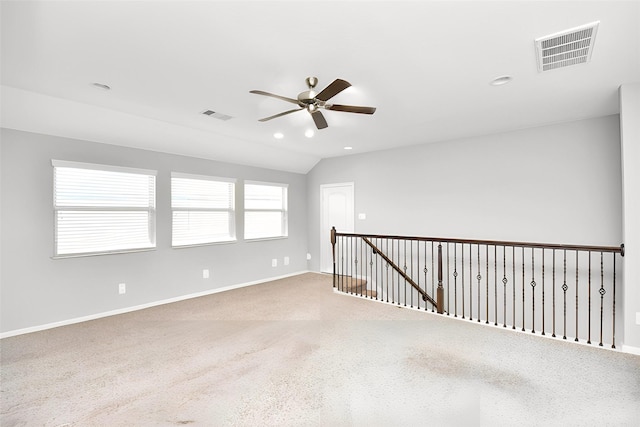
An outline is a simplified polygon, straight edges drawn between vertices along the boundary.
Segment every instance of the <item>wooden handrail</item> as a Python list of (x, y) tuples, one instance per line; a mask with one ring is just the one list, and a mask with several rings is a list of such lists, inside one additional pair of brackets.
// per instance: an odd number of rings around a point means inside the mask
[(532, 242), (502, 241), (492, 240), (461, 239), (457, 238), (425, 237), (387, 235), (369, 234), (341, 233), (336, 231), (335, 236), (353, 237), (360, 238), (374, 239), (378, 238), (387, 239), (420, 241), (448, 243), (477, 244), (481, 245), (537, 248), (556, 249), (560, 249), (599, 252), (606, 252), (619, 253), (624, 257), (624, 244), (617, 246), (596, 246), (568, 244), (559, 244)]

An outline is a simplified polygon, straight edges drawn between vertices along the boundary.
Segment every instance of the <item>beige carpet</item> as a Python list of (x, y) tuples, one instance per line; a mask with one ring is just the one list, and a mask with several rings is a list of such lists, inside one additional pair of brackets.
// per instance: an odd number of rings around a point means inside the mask
[(1, 426), (168, 426), (172, 425), (237, 426), (366, 426), (426, 425), (431, 426), (515, 425), (638, 426), (640, 421), (640, 357), (518, 333), (333, 293), (330, 276), (309, 273), (291, 278), (94, 321), (1, 340)]

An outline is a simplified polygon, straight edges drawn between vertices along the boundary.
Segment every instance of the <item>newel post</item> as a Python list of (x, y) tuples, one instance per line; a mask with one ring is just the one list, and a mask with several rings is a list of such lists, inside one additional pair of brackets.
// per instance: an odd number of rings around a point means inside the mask
[(332, 248), (333, 271), (333, 286), (335, 289), (336, 285), (336, 261), (335, 254), (336, 234), (336, 230), (334, 225), (331, 230), (331, 237), (330, 237)]
[(444, 290), (442, 280), (442, 273), (443, 269), (442, 262), (442, 246), (439, 242), (438, 249), (438, 276), (437, 299), (437, 311), (440, 315), (444, 313)]

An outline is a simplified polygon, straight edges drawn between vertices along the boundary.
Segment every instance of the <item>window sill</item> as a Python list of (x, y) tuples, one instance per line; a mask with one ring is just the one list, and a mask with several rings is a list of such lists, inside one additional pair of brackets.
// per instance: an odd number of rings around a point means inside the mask
[(192, 244), (178, 245), (172, 245), (171, 248), (174, 249), (181, 249), (197, 247), (210, 246), (222, 245), (231, 244), (237, 243), (237, 239), (232, 239), (234, 240), (229, 240), (213, 242), (205, 243)]
[(69, 254), (55, 255), (50, 258), (55, 260), (58, 259), (79, 258), (99, 256), (108, 255), (125, 254), (129, 253), (148, 252), (155, 251), (156, 247), (151, 248), (131, 249), (126, 250), (122, 250), (99, 252), (83, 253), (73, 254)]
[(253, 238), (245, 238), (244, 241), (249, 243), (250, 242), (268, 241), (271, 240), (281, 240), (288, 239), (288, 236), (277, 236), (275, 237)]

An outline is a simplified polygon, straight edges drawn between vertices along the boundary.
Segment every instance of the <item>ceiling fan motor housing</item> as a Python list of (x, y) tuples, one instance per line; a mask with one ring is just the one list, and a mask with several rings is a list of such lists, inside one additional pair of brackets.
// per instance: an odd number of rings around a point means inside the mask
[(310, 90), (304, 91), (299, 94), (297, 98), (298, 102), (301, 107), (305, 107), (311, 104), (317, 103), (315, 98), (317, 94), (318, 93), (311, 89)]

